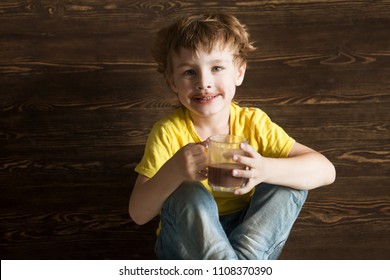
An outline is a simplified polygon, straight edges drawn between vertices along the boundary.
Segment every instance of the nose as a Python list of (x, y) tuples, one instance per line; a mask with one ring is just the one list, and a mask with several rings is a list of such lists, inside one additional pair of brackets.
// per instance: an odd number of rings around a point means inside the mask
[(198, 73), (197, 85), (196, 86), (198, 90), (202, 90), (211, 89), (212, 87), (212, 78), (210, 74), (206, 72), (207, 73), (203, 72), (202, 73)]

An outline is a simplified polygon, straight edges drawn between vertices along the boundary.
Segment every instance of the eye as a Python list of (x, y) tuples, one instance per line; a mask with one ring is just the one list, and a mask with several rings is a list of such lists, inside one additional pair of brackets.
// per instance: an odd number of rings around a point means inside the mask
[(189, 69), (189, 70), (184, 71), (183, 75), (188, 76), (192, 76), (196, 74), (194, 70), (193, 69)]
[(223, 67), (219, 66), (214, 66), (212, 69), (213, 72), (218, 72), (223, 70)]

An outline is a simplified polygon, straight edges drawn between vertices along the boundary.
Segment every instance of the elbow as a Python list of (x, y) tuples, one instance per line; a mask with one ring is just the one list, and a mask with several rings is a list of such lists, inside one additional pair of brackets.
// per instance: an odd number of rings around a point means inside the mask
[(138, 225), (143, 225), (147, 222), (145, 221), (138, 215), (137, 214), (134, 210), (133, 211), (129, 205), (129, 209), (128, 212), (130, 217), (132, 221), (136, 223)]
[(143, 225), (147, 223), (149, 221), (147, 221), (140, 219), (136, 218), (138, 217), (133, 217), (131, 216), (132, 221), (136, 223), (138, 225)]
[(139, 212), (132, 208), (131, 203), (129, 206), (128, 212), (131, 219), (134, 222), (138, 225), (143, 225), (150, 221), (150, 219), (146, 219), (143, 215), (142, 216)]
[(326, 177), (325, 175), (323, 186), (328, 185), (330, 185), (334, 183), (336, 179), (336, 170), (334, 165), (329, 161), (328, 166), (325, 170), (326, 170)]
[(335, 167), (331, 162), (331, 169), (329, 179), (329, 185), (335, 182), (336, 178), (336, 171)]
[(315, 180), (315, 182), (308, 183), (308, 185), (305, 189), (309, 190), (321, 187), (330, 185), (334, 183), (336, 179), (336, 170), (333, 164), (329, 161), (327, 161), (327, 164), (322, 166), (319, 170), (320, 170), (321, 176), (318, 177), (318, 180)]
[(143, 225), (147, 223), (148, 222), (144, 220), (140, 217), (129, 211), (129, 213), (131, 220), (137, 224), (138, 225)]

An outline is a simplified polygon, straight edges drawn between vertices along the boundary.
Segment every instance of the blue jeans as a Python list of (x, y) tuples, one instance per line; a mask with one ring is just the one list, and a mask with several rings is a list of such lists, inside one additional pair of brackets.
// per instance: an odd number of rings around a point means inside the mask
[(290, 188), (263, 183), (257, 186), (253, 195), (247, 207), (241, 211), (229, 215), (219, 216), (217, 206), (213, 197), (200, 182), (184, 182), (165, 202), (161, 211), (161, 230), (156, 243), (156, 254), (159, 259), (215, 259), (219, 260), (226, 259), (277, 259), (287, 239), (291, 229), (307, 197), (307, 191), (294, 190)]

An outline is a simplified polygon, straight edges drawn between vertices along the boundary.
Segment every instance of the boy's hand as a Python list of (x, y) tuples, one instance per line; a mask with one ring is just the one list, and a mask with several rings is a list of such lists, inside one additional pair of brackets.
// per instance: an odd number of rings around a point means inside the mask
[(206, 147), (201, 143), (190, 143), (180, 149), (172, 158), (175, 163), (174, 165), (176, 169), (171, 172), (179, 172), (183, 176), (183, 180), (196, 180), (200, 181), (207, 178), (207, 160)]
[(264, 159), (253, 147), (248, 144), (243, 143), (240, 147), (242, 150), (246, 152), (247, 156), (234, 155), (233, 158), (236, 162), (246, 165), (249, 168), (246, 170), (241, 170), (237, 169), (233, 170), (233, 176), (238, 177), (247, 178), (247, 182), (245, 187), (238, 189), (233, 193), (237, 195), (241, 195), (247, 193), (253, 189), (253, 188), (264, 180)]

